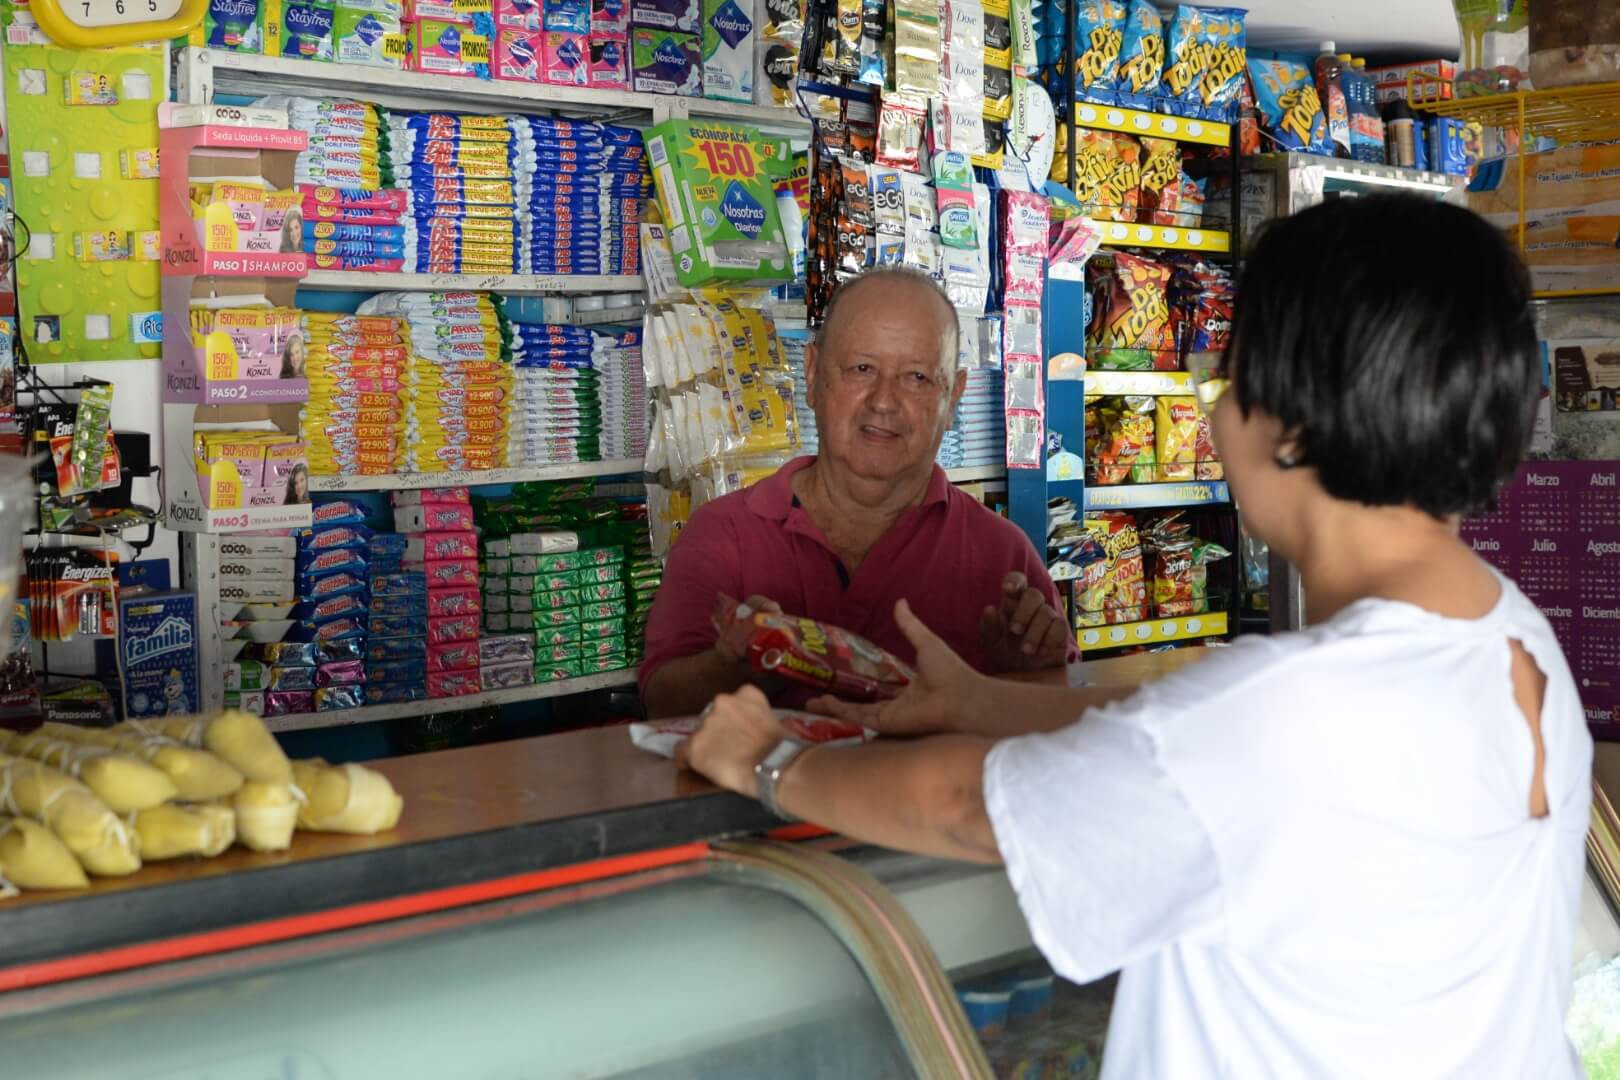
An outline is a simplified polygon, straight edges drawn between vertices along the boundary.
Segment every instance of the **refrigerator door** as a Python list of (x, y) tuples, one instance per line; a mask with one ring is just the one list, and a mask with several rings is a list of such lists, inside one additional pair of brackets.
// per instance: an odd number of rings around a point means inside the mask
[(0, 997), (2, 1074), (39, 1080), (94, 1077), (98, 1080), (338, 1080), (432, 1078), (515, 1080), (548, 1077), (897, 1077), (938, 1075), (916, 1053), (918, 1046), (959, 1063), (958, 1076), (988, 1076), (971, 1036), (956, 1050), (887, 1009), (884, 1001), (907, 1003), (905, 965), (878, 950), (856, 955), (822, 916), (836, 901), (823, 894), (803, 902), (759, 870), (710, 859), (680, 867), (194, 961)]

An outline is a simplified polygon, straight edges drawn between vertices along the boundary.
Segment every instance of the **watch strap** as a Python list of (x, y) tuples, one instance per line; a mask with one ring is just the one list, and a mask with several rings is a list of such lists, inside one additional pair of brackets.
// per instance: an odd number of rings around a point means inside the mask
[(790, 765), (807, 749), (807, 744), (789, 738), (781, 742), (762, 760), (755, 767), (758, 795), (759, 800), (766, 810), (782, 820), (791, 822), (796, 820), (782, 810), (777, 799), (777, 789), (782, 776)]

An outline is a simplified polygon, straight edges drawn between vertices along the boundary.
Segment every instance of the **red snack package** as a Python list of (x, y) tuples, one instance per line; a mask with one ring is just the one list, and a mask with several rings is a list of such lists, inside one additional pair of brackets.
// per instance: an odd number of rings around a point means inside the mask
[(897, 696), (913, 678), (913, 671), (897, 658), (855, 634), (810, 619), (754, 609), (722, 595), (713, 620), (720, 635), (737, 654), (744, 656), (755, 671), (774, 674), (851, 699), (867, 701)]

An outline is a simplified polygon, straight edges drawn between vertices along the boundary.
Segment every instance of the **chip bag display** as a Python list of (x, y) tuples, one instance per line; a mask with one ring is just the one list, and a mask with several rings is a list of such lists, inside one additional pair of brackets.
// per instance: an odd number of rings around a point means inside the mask
[(1167, 225), (1181, 225), (1177, 211), (1180, 205), (1180, 181), (1182, 177), (1182, 157), (1179, 144), (1172, 140), (1144, 137), (1140, 141), (1142, 156), (1139, 187), (1140, 193), (1136, 220), (1143, 223)]
[(806, 618), (756, 609), (723, 595), (715, 611), (714, 622), (721, 638), (735, 654), (743, 656), (755, 671), (779, 676), (852, 699), (870, 701), (897, 696), (915, 676), (911, 668), (892, 655), (853, 633)]
[(1125, 253), (1111, 252), (1092, 257), (1086, 269), (1093, 302), (1093, 317), (1087, 333), (1088, 362), (1096, 370), (1175, 370), (1177, 361), (1167, 290), (1171, 275), (1170, 267)]

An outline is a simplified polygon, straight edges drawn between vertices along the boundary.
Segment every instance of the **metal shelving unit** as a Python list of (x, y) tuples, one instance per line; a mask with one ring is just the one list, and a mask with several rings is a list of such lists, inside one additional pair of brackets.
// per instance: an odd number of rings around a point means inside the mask
[(487, 470), (466, 470), (426, 473), (398, 473), (370, 476), (310, 476), (311, 491), (316, 493), (421, 490), (431, 488), (492, 485), (628, 475), (641, 476), (643, 462), (641, 458), (628, 458), (576, 464), (521, 466)]
[(395, 109), (456, 109), (525, 113), (565, 112), (570, 115), (643, 123), (690, 117), (742, 122), (777, 132), (808, 135), (811, 121), (791, 109), (624, 91), (474, 79), (191, 47), (176, 52), (174, 81), (180, 102), (212, 102), (217, 95), (258, 97), (280, 94), (356, 97)]
[(378, 721), (517, 704), (633, 685), (636, 681), (636, 672), (633, 668), (575, 678), (456, 697), (435, 698), (412, 702), (361, 707), (349, 709), (266, 718), (266, 726), (273, 732), (286, 732), (347, 726)]
[(551, 295), (608, 292), (638, 292), (643, 285), (640, 275), (539, 275), (505, 274), (484, 275), (326, 271), (314, 270), (299, 283), (299, 288), (328, 291), (373, 292), (406, 291), (479, 291), (515, 295)]
[[(1602, 141), (1620, 138), (1620, 82), (1446, 100), (1428, 100), (1419, 97), (1415, 87), (1412, 106), (1442, 116), (1518, 132), (1521, 138), (1515, 160), (1519, 196), (1517, 237), (1522, 250), (1526, 235), (1527, 213), (1524, 203), (1526, 168), (1525, 142), (1546, 136), (1561, 143)], [(1536, 299), (1558, 299), (1620, 295), (1620, 284), (1604, 287), (1536, 291)]]

